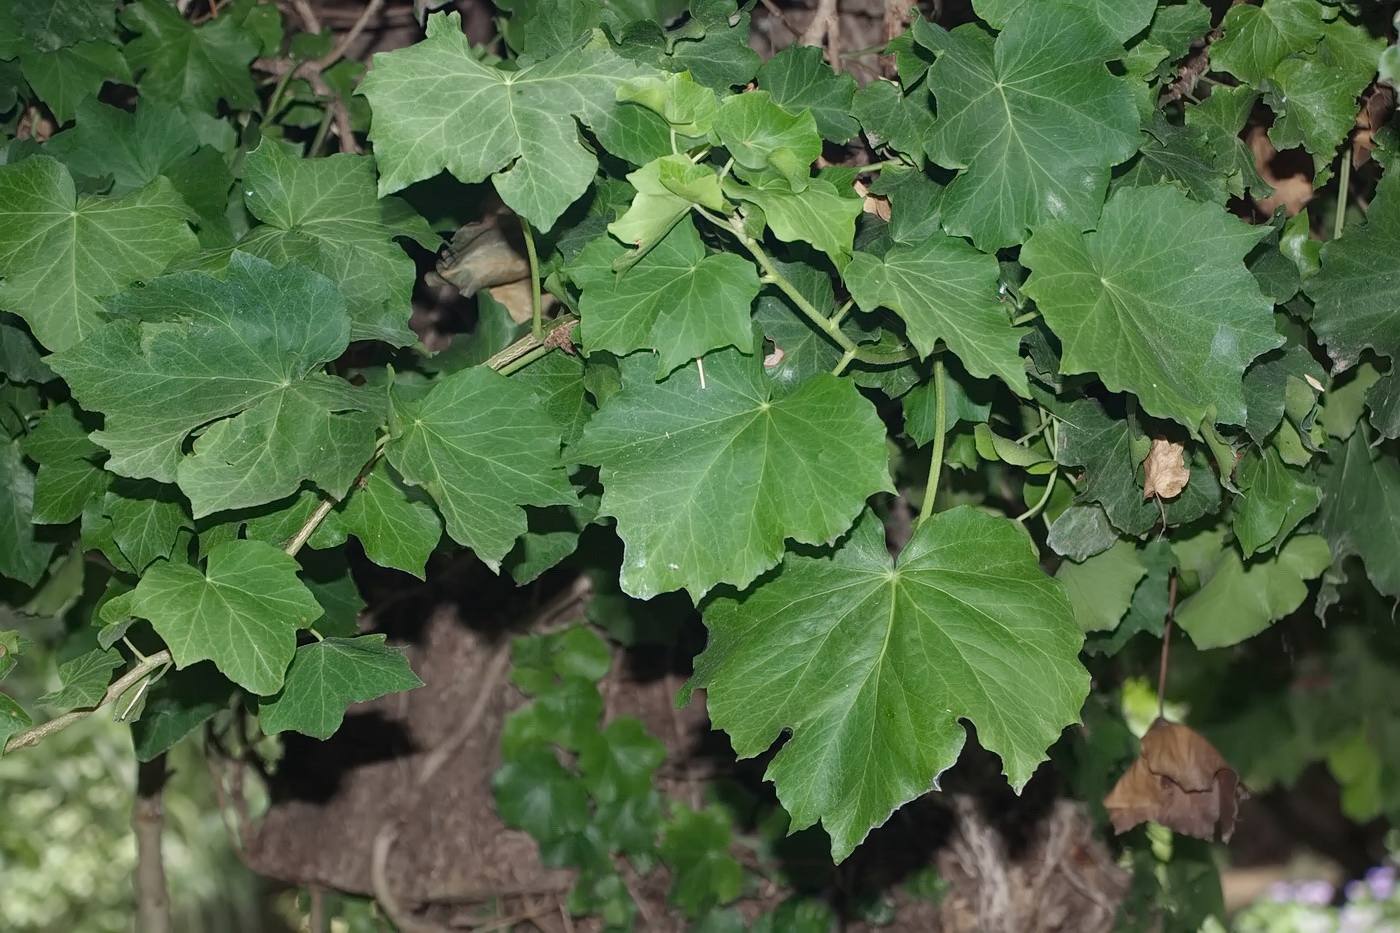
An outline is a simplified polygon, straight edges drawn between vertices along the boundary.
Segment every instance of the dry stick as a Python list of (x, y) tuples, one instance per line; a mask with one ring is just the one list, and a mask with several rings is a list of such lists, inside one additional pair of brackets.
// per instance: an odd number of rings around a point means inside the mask
[(151, 761), (138, 763), (136, 795), (133, 809), (132, 824), (137, 850), (137, 860), (133, 878), (136, 898), (136, 915), (135, 928), (138, 933), (171, 933), (170, 903), (163, 864), (162, 833), (164, 826), (162, 795), (167, 776), (166, 756), (162, 753)]
[(313, 63), (318, 72), (329, 67), (344, 57), (349, 47), (357, 40), (372, 18), (378, 14), (383, 6), (384, 0), (370, 0), (352, 26), (334, 46), (329, 53)]
[(1169, 579), (1169, 605), (1164, 624), (1160, 661), (1158, 692), (1158, 719), (1164, 718), (1164, 708), (1165, 686), (1168, 667), (1169, 645), (1177, 596), (1178, 580), (1176, 569), (1171, 572)]
[(292, 0), (292, 5), (302, 20), (309, 32), (318, 34), (323, 30), (319, 18), (314, 10), (306, 0)]

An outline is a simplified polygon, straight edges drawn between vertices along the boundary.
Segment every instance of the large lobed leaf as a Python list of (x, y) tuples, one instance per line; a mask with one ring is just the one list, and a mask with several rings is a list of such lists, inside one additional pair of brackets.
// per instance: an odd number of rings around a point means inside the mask
[(704, 388), (698, 365), (685, 366), (658, 385), (653, 362), (642, 354), (622, 360), (623, 388), (594, 416), (571, 455), (584, 463), (599, 464), (604, 491), (599, 513), (614, 516), (626, 547), (620, 581), (625, 592), (643, 599), (684, 586), (696, 599), (721, 582), (743, 587), (779, 560), (786, 537), (807, 544), (829, 543), (846, 530), (871, 493), (893, 490), (886, 465), (885, 432), (874, 409), (850, 381), (824, 374), (809, 377), (785, 395), (765, 376), (760, 358), (722, 349), (703, 358)]
[(831, 838), (833, 858), (842, 859), (897, 807), (936, 786), (938, 776), (955, 762), (966, 737), (958, 719), (970, 719), (983, 746), (1001, 756), (1007, 778), (1019, 791), (1064, 726), (1075, 721), (1090, 684), (1076, 657), (1083, 640), (1062, 586), (1039, 570), (1031, 540), (1013, 522), (960, 506), (921, 523), (896, 563), (891, 563), (881, 522), (867, 512), (848, 539), (824, 557), (788, 554), (779, 573), (750, 591), (714, 598), (703, 611), (711, 639), (696, 661), (695, 686), (705, 687), (711, 721), (727, 732), (741, 758), (764, 753), (787, 728), (793, 731), (767, 771), (797, 830), (821, 820)]

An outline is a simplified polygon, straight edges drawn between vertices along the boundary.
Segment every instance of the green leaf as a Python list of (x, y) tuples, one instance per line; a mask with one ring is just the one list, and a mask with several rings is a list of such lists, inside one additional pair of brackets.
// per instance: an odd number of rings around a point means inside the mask
[(1363, 350), (1370, 348), (1400, 362), (1400, 275), (1396, 274), (1396, 250), (1400, 240), (1400, 171), (1385, 173), (1378, 187), (1364, 224), (1351, 226), (1340, 239), (1331, 240), (1321, 247), (1321, 271), (1303, 286), (1314, 305), (1311, 327), (1334, 361), (1334, 373), (1355, 366)]
[(688, 72), (679, 73), (645, 74), (625, 82), (617, 90), (618, 101), (633, 101), (661, 116), (669, 128), (682, 135), (696, 138), (708, 136), (712, 132), (718, 101), (715, 91), (696, 82)]
[(58, 675), (62, 686), (58, 689), (45, 694), (34, 701), (39, 705), (58, 711), (94, 707), (98, 705), (111, 681), (111, 672), (125, 663), (117, 651), (93, 650), (60, 665)]
[(392, 192), (446, 169), (465, 183), (476, 183), (491, 175), (503, 201), (538, 229), (548, 230), (564, 210), (582, 195), (595, 175), (597, 160), (579, 141), (575, 119), (589, 126), (604, 119), (617, 104), (614, 97), (622, 82), (640, 73), (638, 67), (613, 54), (574, 48), (512, 72), (479, 62), (462, 32), (459, 14), (430, 16), (426, 40), (414, 46), (379, 55), (359, 89), (372, 104), (375, 116), (371, 134), (381, 171), (380, 194)]
[(1236, 479), (1243, 495), (1234, 502), (1232, 526), (1245, 557), (1265, 549), (1276, 550), (1301, 522), (1317, 509), (1321, 498), (1319, 488), (1300, 477), (1299, 471), (1286, 465), (1273, 448), (1264, 448), (1260, 454), (1250, 450), (1240, 461), (1236, 470)]
[(581, 832), (589, 823), (589, 807), (587, 791), (582, 780), (569, 772), (559, 762), (551, 748), (536, 746), (505, 762), (492, 779), (499, 814), (507, 824), (527, 831), (543, 845), (572, 833)]
[(899, 87), (890, 81), (875, 81), (856, 91), (853, 100), (852, 113), (859, 121), (872, 146), (888, 146), (922, 164), (924, 156), (924, 142), (932, 131), (934, 123), (928, 91), (922, 83), (906, 94)]
[(1345, 444), (1328, 444), (1331, 465), (1324, 478), (1318, 528), (1331, 544), (1333, 558), (1338, 565), (1349, 554), (1359, 555), (1364, 563), (1368, 577), (1380, 592), (1390, 597), (1400, 597), (1400, 562), (1395, 559), (1400, 550), (1400, 465), (1386, 449), (1369, 447), (1365, 429), (1357, 429)]
[(692, 918), (711, 906), (735, 900), (742, 890), (742, 868), (729, 852), (731, 831), (727, 816), (716, 808), (694, 811), (683, 804), (677, 804), (663, 834), (659, 847), (661, 856), (671, 870), (672, 880), (670, 899)]
[(846, 143), (858, 133), (859, 127), (851, 112), (856, 83), (852, 75), (835, 73), (825, 61), (821, 48), (805, 45), (792, 45), (782, 50), (758, 69), (757, 79), (759, 87), (770, 94), (774, 103), (789, 113), (811, 113), (821, 137), (836, 143)]
[(540, 406), (540, 400), (530, 388), (483, 367), (474, 367), (441, 379), (420, 402), (395, 401), (396, 433), (385, 449), (390, 462), (407, 483), (423, 487), (436, 503), (452, 539), (473, 549), (484, 562), (497, 563), (527, 528), (523, 505), (566, 505), (577, 500), (558, 456), (560, 429)]
[(1077, 563), (1066, 559), (1054, 576), (1063, 583), (1075, 617), (1084, 632), (1115, 629), (1127, 611), (1139, 582), (1147, 573), (1138, 556), (1138, 552), (1132, 543), (1119, 539), (1108, 549)]
[(1303, 145), (1326, 165), (1337, 148), (1346, 138), (1355, 122), (1356, 99), (1367, 87), (1375, 76), (1379, 56), (1387, 41), (1381, 36), (1371, 36), (1366, 29), (1339, 18), (1324, 25), (1324, 37), (1315, 55), (1285, 58), (1273, 71), (1266, 85), (1265, 100), (1279, 116), (1269, 131), (1270, 140), (1281, 150)]
[(1199, 591), (1181, 603), (1174, 620), (1199, 649), (1229, 646), (1249, 638), (1299, 607), (1307, 596), (1307, 581), (1315, 578), (1331, 565), (1332, 557), (1326, 540), (1318, 535), (1302, 535), (1289, 540), (1277, 554), (1244, 563), (1234, 547), (1220, 549), (1217, 561), (1203, 573), (1203, 585)]
[(1206, 134), (1196, 125), (1178, 126), (1169, 122), (1161, 111), (1155, 111), (1152, 125), (1144, 130), (1144, 142), (1128, 169), (1115, 176), (1113, 184), (1115, 190), (1120, 187), (1147, 187), (1163, 184), (1175, 185), (1195, 200), (1224, 204), (1230, 195), (1227, 181), (1230, 173), (1228, 164), (1210, 149)]
[(764, 218), (774, 235), (787, 242), (806, 242), (825, 252), (840, 269), (849, 261), (855, 229), (855, 220), (862, 210), (862, 201), (853, 195), (847, 196), (826, 178), (803, 179), (800, 186), (795, 186), (792, 180), (771, 172), (744, 175), (745, 185), (732, 178), (725, 179), (724, 190), (729, 197), (755, 204), (762, 209)]
[(914, 26), (915, 39), (938, 53), (927, 79), (937, 101), (937, 119), (926, 145), (932, 159), (941, 165), (963, 170), (948, 186), (943, 197), (943, 224), (950, 234), (970, 237), (980, 248), (991, 250), (1023, 241), (1026, 230), (1052, 220), (1081, 230), (1093, 225), (1106, 188), (1110, 167), (1128, 158), (1139, 146), (1138, 120), (1129, 83), (1110, 74), (1104, 63), (1121, 57), (1123, 49), (1105, 29), (1078, 10), (1058, 4), (1033, 3), (1014, 12), (993, 45), (976, 27), (961, 27), (950, 34), (921, 21)]
[(644, 796), (651, 790), (654, 772), (665, 759), (666, 751), (662, 743), (648, 733), (640, 721), (632, 717), (618, 717), (596, 735), (597, 740), (584, 745), (578, 756), (579, 768), (591, 796), (599, 803), (607, 803)]
[(119, 195), (142, 188), (161, 175), (168, 175), (199, 148), (199, 140), (187, 117), (174, 104), (142, 97), (134, 114), (100, 102), (90, 97), (78, 105), (76, 126), (53, 137), (46, 145), (44, 151), (61, 159), (73, 173), (95, 177), (112, 174), (113, 184), (110, 194)]
[[(1155, 0), (1075, 0), (1057, 0), (1063, 6), (1076, 10), (1078, 16), (1082, 18), (1087, 14), (1097, 20), (1121, 44), (1143, 30), (1153, 18), (1156, 7)], [(1043, 8), (1044, 4), (1031, 2), (1027, 0), (978, 0), (973, 4), (977, 14), (996, 29), (1004, 29), (1014, 13), (1026, 6)]]
[(1147, 412), (1195, 428), (1211, 413), (1221, 423), (1243, 424), (1246, 417), (1241, 376), (1250, 360), (1283, 342), (1273, 326), (1272, 307), (1243, 263), (1243, 257), (1268, 230), (1249, 226), (1226, 214), (1219, 205), (1194, 203), (1172, 187), (1121, 189), (1107, 202), (1095, 232), (1083, 234), (1059, 220), (1040, 227), (1022, 250), (1020, 261), (1033, 271), (1022, 290), (1035, 300), (1046, 321), (1063, 342), (1062, 371), (1068, 374), (1095, 371), (1110, 390), (1134, 392)]
[(137, 615), (148, 619), (170, 648), (177, 667), (185, 667), (202, 660), (211, 660), (228, 678), (252, 693), (264, 696), (279, 692), (296, 647), (296, 630), (309, 626), (322, 614), (321, 608), (296, 576), (296, 560), (274, 547), (258, 541), (240, 540), (219, 545), (210, 553), (205, 571), (180, 563), (157, 563), (148, 570), (136, 589), (132, 607)]
[(293, 730), (323, 741), (340, 729), (346, 708), (353, 703), (371, 700), (389, 693), (417, 688), (423, 684), (410, 667), (401, 647), (386, 646), (384, 634), (371, 634), (352, 638), (329, 638), (299, 647), (286, 674), (285, 684), (279, 694), (259, 699), (259, 721), (264, 732), (271, 734)]
[(52, 3), (45, 0), (16, 0), (12, 9), (24, 35), (41, 51), (51, 51), (83, 41), (109, 38), (115, 29), (115, 9), (111, 0), (67, 0), (61, 3)]
[(1147, 443), (1126, 420), (1110, 418), (1095, 400), (1079, 400), (1055, 412), (1061, 421), (1057, 459), (1063, 466), (1085, 466), (1085, 476), (1079, 488), (1081, 500), (1101, 503), (1111, 524), (1129, 535), (1140, 536), (1160, 522), (1164, 510), (1168, 524), (1175, 525), (1194, 520), (1218, 507), (1222, 490), (1214, 473), (1199, 452), (1188, 458), (1190, 476), (1185, 489), (1172, 500), (1144, 500), (1142, 462), (1145, 451), (1134, 451), (1136, 440)]
[(131, 71), (121, 49), (105, 41), (89, 41), (47, 53), (38, 53), (27, 50), (21, 51), (20, 60), (24, 77), (38, 97), (48, 105), (60, 122), (67, 123), (73, 119), (80, 101), (97, 94), (108, 79), (128, 83), (132, 81)]
[(33, 720), (16, 701), (4, 694), (0, 694), (0, 756), (3, 756), (5, 746), (11, 737), (27, 729), (33, 725)]
[(57, 460), (40, 466), (35, 482), (32, 521), (36, 524), (65, 524), (79, 517), (90, 500), (101, 497), (113, 480), (112, 475), (86, 459)]
[(407, 327), (411, 294), (416, 275), (414, 262), (394, 240), (402, 237), (434, 250), (440, 241), (425, 221), (400, 198), (376, 198), (376, 173), (373, 157), (339, 154), (322, 159), (302, 159), (291, 155), (278, 142), (266, 139), (246, 157), (243, 180), (250, 212), (265, 223), (240, 242), (238, 248), (277, 263), (281, 257), (292, 256), (337, 283), (351, 310), (351, 340), (378, 339), (402, 347), (418, 339)]
[(886, 231), (893, 240), (901, 244), (920, 244), (941, 233), (941, 202), (943, 186), (932, 180), (925, 172), (902, 165), (890, 165), (883, 168), (870, 187), (870, 193), (884, 197), (890, 202), (891, 216)]
[(157, 275), (173, 257), (198, 245), (185, 221), (190, 212), (169, 182), (161, 177), (139, 191), (117, 198), (77, 196), (72, 178), (62, 164), (41, 155), (0, 169), (0, 213), (12, 217), (0, 233), (0, 304), (24, 317), (40, 342), (54, 352), (67, 349), (98, 328), (101, 314), (100, 299), (114, 294), (134, 281)]
[(381, 462), (374, 467), (361, 486), (353, 490), (343, 507), (341, 522), (344, 531), (359, 538), (368, 558), (381, 566), (397, 568), (425, 580), (426, 561), (441, 539), (442, 521), (430, 504), (419, 495), (414, 495), (391, 470), (389, 464)]
[(1118, 532), (1110, 524), (1102, 506), (1096, 503), (1071, 505), (1055, 519), (1048, 529), (1047, 544), (1057, 553), (1074, 561), (1082, 562), (1112, 546), (1119, 538)]
[(83, 545), (101, 550), (116, 567), (140, 575), (153, 561), (171, 558), (182, 539), (187, 543), (189, 538), (181, 533), (192, 531), (193, 524), (186, 505), (173, 487), (155, 483), (118, 480), (113, 489), (98, 499), (90, 500), (83, 512)]
[[(760, 56), (749, 47), (750, 30), (750, 14), (734, 0), (690, 0), (691, 18), (665, 36), (666, 55), (659, 63), (662, 68), (673, 71), (689, 71), (700, 84), (722, 91), (750, 82), (760, 64)], [(632, 37), (624, 34), (624, 41)]]
[(188, 22), (174, 5), (164, 0), (142, 0), (122, 10), (122, 24), (141, 35), (126, 46), (127, 56), (137, 74), (142, 94), (214, 113), (221, 98), (234, 110), (254, 109), (258, 103), (249, 66), (260, 50), (256, 41), (234, 17), (214, 17), (197, 27)]
[(41, 357), (40, 351), (34, 340), (19, 324), (18, 318), (6, 312), (0, 312), (0, 375), (4, 375), (9, 381), (18, 383), (33, 382), (37, 383), (48, 382), (56, 377)]
[(24, 463), (18, 443), (0, 441), (0, 575), (31, 586), (37, 583), (47, 568), (54, 545), (48, 542), (40, 542), (34, 539), (33, 509), (35, 502), (35, 476)]
[(1313, 50), (1323, 33), (1323, 19), (1326, 8), (1315, 0), (1265, 0), (1258, 6), (1243, 4), (1231, 6), (1220, 26), (1224, 36), (1211, 45), (1212, 69), (1231, 73), (1245, 82), (1258, 86), (1289, 55)]
[(999, 268), (995, 257), (978, 251), (963, 240), (935, 233), (920, 243), (894, 246), (881, 259), (863, 251), (855, 254), (845, 276), (848, 288), (862, 309), (869, 311), (884, 305), (903, 317), (910, 340), (923, 357), (931, 355), (941, 340), (975, 377), (998, 376), (1021, 395), (1026, 391), (1025, 368), (1019, 353), (1020, 331), (1010, 325), (1006, 306), (998, 300)]
[(1085, 653), (1115, 656), (1134, 635), (1144, 632), (1155, 638), (1162, 637), (1166, 615), (1174, 609), (1170, 595), (1170, 577), (1179, 565), (1167, 539), (1163, 537), (1154, 537), (1138, 550), (1139, 561), (1146, 571), (1146, 576), (1141, 580), (1133, 594), (1128, 610), (1110, 636), (1089, 636), (1086, 640)]
[(704, 357), (706, 384), (701, 389), (698, 367), (685, 367), (657, 385), (649, 359), (630, 356), (622, 361), (623, 387), (593, 418), (571, 456), (599, 467), (604, 491), (599, 514), (615, 516), (626, 546), (621, 575), (623, 591), (642, 599), (684, 586), (695, 599), (720, 582), (744, 586), (779, 560), (786, 537), (807, 544), (829, 543), (848, 528), (870, 494), (893, 490), (886, 465), (885, 433), (873, 407), (849, 381), (824, 374), (811, 377), (782, 395), (764, 377), (761, 360), (728, 349)]
[(784, 175), (806, 177), (809, 167), (821, 153), (822, 140), (817, 131), (814, 116), (808, 111), (791, 113), (778, 106), (767, 91), (754, 91), (729, 97), (721, 103), (715, 117), (714, 128), (719, 139), (739, 166), (753, 170), (772, 168)]
[(823, 558), (789, 553), (779, 574), (743, 594), (717, 597), (703, 610), (711, 640), (697, 660), (693, 685), (707, 687), (707, 706), (713, 723), (726, 731), (741, 758), (764, 753), (786, 728), (793, 731), (766, 771), (797, 830), (821, 820), (832, 841), (833, 858), (842, 860), (899, 805), (926, 792), (957, 758), (966, 736), (958, 720), (966, 717), (977, 727), (979, 743), (1000, 756), (1012, 788), (1021, 789), (1065, 725), (1077, 721), (1089, 680), (1076, 658), (1083, 639), (1062, 586), (1040, 571), (1031, 541), (1015, 523), (963, 506), (935, 515), (919, 524), (896, 564), (891, 564), (881, 523), (868, 513), (842, 545)]
[[(714, 172), (705, 167), (692, 165), (687, 157), (674, 155), (651, 161), (626, 177), (637, 190), (625, 214), (607, 226), (608, 232), (622, 242), (639, 250), (649, 250), (684, 218), (693, 203), (699, 203), (702, 198), (713, 203), (715, 198), (723, 202), (718, 179)], [(682, 171), (691, 177), (682, 194), (661, 179), (662, 170), (671, 167), (671, 176)], [(714, 187), (713, 196), (707, 191)], [(591, 242), (598, 244), (600, 237)]]
[(684, 219), (658, 244), (624, 273), (613, 273), (612, 262), (626, 251), (609, 237), (601, 237), (581, 253), (570, 274), (581, 287), (579, 336), (585, 351), (607, 350), (622, 356), (643, 347), (657, 349), (656, 372), (657, 379), (713, 349), (731, 346), (751, 353), (754, 339), (749, 313), (760, 286), (754, 264), (733, 253), (709, 253), (692, 223)]
[(139, 761), (148, 762), (167, 751), (227, 706), (235, 688), (231, 683), (209, 665), (201, 664), (188, 670), (166, 672), (147, 695), (140, 717), (132, 725), (132, 737), (135, 754)]
[[(339, 496), (373, 450), (376, 419), (356, 412), (367, 407), (367, 396), (343, 380), (321, 374), (322, 364), (337, 357), (347, 345), (350, 321), (334, 283), (298, 265), (277, 269), (250, 255), (235, 252), (225, 281), (197, 272), (174, 273), (110, 301), (117, 318), (76, 346), (49, 359), (87, 409), (104, 413), (106, 427), (92, 438), (113, 452), (107, 468), (122, 475), (178, 481), (193, 503), (196, 517), (218, 510), (258, 504), (289, 495), (308, 477)], [(196, 442), (194, 456), (182, 457), (181, 450), (191, 432), (212, 422)]]

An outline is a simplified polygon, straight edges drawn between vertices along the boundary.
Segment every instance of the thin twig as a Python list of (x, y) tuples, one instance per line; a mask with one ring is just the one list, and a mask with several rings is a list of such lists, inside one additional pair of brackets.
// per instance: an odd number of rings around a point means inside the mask
[(129, 689), (156, 670), (172, 661), (170, 650), (162, 650), (147, 657), (108, 687), (100, 701), (93, 706), (76, 709), (10, 738), (4, 747), (5, 753), (32, 746), (113, 702)]
[(355, 22), (334, 46), (330, 52), (314, 62), (317, 71), (322, 71), (339, 61), (346, 53), (349, 47), (357, 40), (372, 18), (378, 15), (383, 6), (384, 0), (370, 0)]
[(1158, 693), (1158, 719), (1164, 718), (1165, 688), (1169, 656), (1169, 645), (1177, 597), (1178, 581), (1177, 571), (1172, 569), (1169, 579), (1169, 603), (1164, 625), (1160, 659)]
[(318, 16), (307, 0), (292, 0), (292, 6), (303, 21), (307, 31), (316, 34), (322, 33), (322, 26)]

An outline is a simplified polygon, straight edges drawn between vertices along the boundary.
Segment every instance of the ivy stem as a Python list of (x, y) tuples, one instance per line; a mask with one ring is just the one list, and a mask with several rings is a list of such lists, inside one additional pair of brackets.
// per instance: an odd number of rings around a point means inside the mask
[(1024, 523), (1040, 514), (1047, 505), (1056, 486), (1058, 478), (1058, 469), (1051, 472), (1046, 488), (1036, 503), (1014, 519), (1017, 523)]
[(785, 293), (805, 316), (844, 351), (858, 357), (859, 353), (854, 342), (839, 330), (839, 326), (824, 315), (784, 276), (778, 270), (757, 240), (748, 234), (741, 221), (735, 222), (712, 213), (697, 205), (693, 205), (693, 209), (712, 224), (732, 234), (753, 257), (777, 287)]
[(854, 298), (849, 298), (830, 318), (832, 323), (839, 326), (850, 311), (854, 305)]
[(286, 90), (296, 71), (294, 68), (287, 68), (279, 77), (269, 100), (266, 112), (266, 116), (269, 121), (273, 120), (282, 103), (282, 99), (285, 94)]
[(1017, 315), (1012, 318), (1010, 322), (1012, 326), (1018, 326), (1035, 319), (1040, 316), (1040, 312), (1037, 308)]
[(10, 738), (3, 748), (6, 753), (33, 746), (98, 710), (112, 703), (132, 687), (161, 667), (172, 663), (172, 653), (167, 649), (155, 653), (145, 658), (119, 679), (110, 684), (97, 704), (93, 706), (70, 711), (49, 721)]
[(317, 156), (324, 144), (334, 117), (334, 101), (328, 101), (316, 133), (307, 151), (307, 157), (312, 158)]
[(832, 371), (832, 375), (840, 376), (855, 357), (855, 350), (851, 350), (845, 352)]
[(1349, 186), (1352, 160), (1349, 152), (1343, 154), (1338, 179), (1338, 190), (1336, 208), (1333, 227), (1333, 239), (1338, 239), (1342, 236), (1345, 224), (1347, 203), (1349, 195)]
[(931, 383), (933, 390), (935, 410), (935, 423), (930, 466), (924, 496), (917, 522), (921, 524), (932, 515), (939, 485), (945, 450), (947, 416), (944, 380), (944, 364), (941, 354), (934, 357)]
[(542, 293), (537, 252), (531, 225), (525, 218), (521, 216), (520, 220), (530, 271), (532, 323), (532, 333), (535, 340), (541, 342), (544, 338), (542, 315)]
[(1165, 619), (1159, 666), (1158, 701), (1158, 719), (1164, 718), (1165, 696), (1165, 685), (1168, 668), (1169, 652), (1169, 644), (1173, 622), (1178, 589), (1178, 578), (1177, 571), (1172, 569), (1169, 579), (1169, 598), (1167, 614)]

